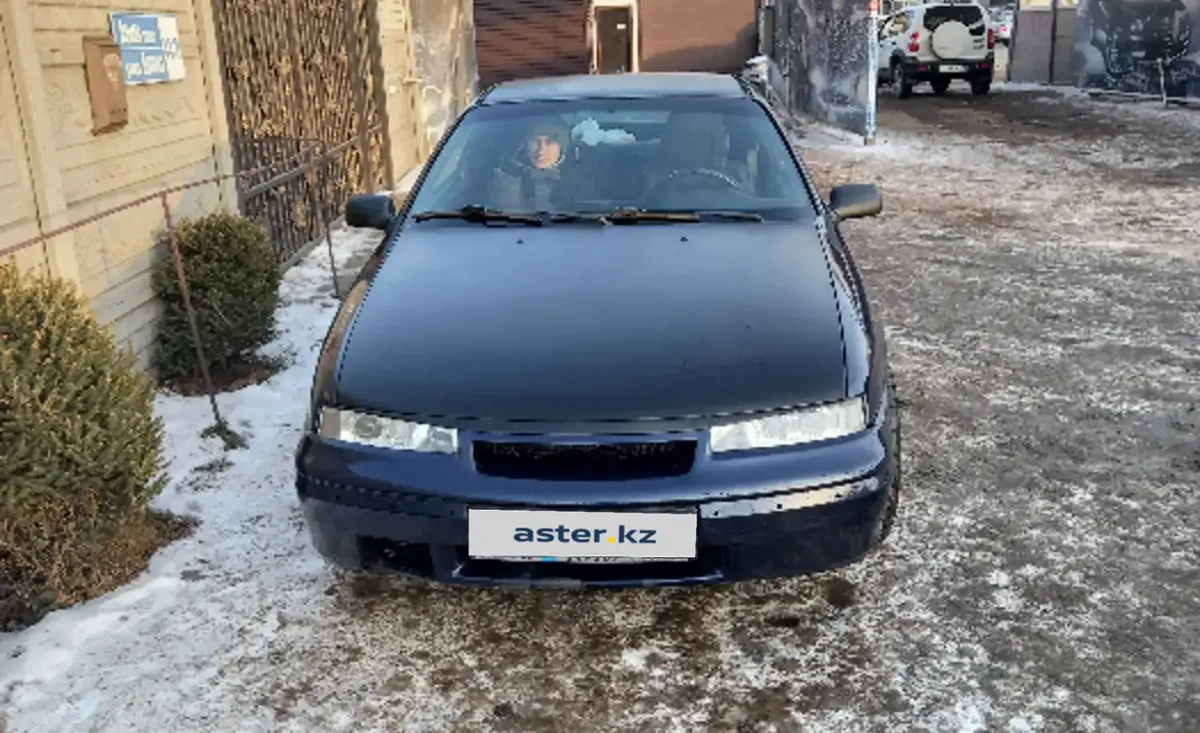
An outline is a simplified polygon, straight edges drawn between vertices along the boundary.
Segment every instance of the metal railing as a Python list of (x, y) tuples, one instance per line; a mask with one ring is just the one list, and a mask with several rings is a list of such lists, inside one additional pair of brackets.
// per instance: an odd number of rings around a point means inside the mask
[(211, 176), (181, 184), (172, 185), (0, 249), (0, 258), (12, 257), (23, 250), (49, 241), (62, 235), (105, 220), (117, 214), (157, 202), (161, 207), (165, 231), (204, 385), (218, 434), (225, 436), (231, 434), (217, 406), (215, 389), (204, 348), (179, 245), (176, 220), (169, 199), (174, 194), (231, 180), (262, 180), (242, 191), (243, 209), (257, 198), (265, 200), (249, 217), (272, 232), (264, 218), (282, 215), (271, 208), (271, 200), (284, 186), (306, 186), (309, 203), (306, 220), (295, 229), (309, 238), (300, 247), (273, 239), (277, 259), (284, 270), (293, 265), (323, 238), (327, 248), (335, 296), (340, 298), (337, 269), (333, 249), (331, 226), (341, 214), (350, 191), (344, 191), (343, 201), (323, 201), (322, 186), (317, 185), (316, 177), (329, 174), (331, 168), (345, 166), (348, 155), (357, 153), (361, 135), (331, 146), (319, 141), (306, 146), (296, 154), (274, 163), (235, 173)]

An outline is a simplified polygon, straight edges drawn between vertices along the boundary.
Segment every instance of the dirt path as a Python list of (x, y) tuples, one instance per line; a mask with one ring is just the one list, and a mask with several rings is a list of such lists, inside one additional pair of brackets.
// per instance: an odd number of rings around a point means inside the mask
[(899, 101), (881, 93), (878, 123), (885, 136), (896, 133), (949, 134), (965, 137), (971, 145), (993, 149), (1004, 147), (1008, 155), (1019, 158), (1027, 147), (1049, 150), (1108, 180), (1163, 186), (1194, 186), (1200, 177), (1200, 111), (1175, 107), (1163, 110), (1154, 104), (1096, 101), (1080, 93), (1061, 94), (1053, 92), (998, 92), (975, 98), (966, 86), (957, 82), (945, 96), (935, 98), (926, 87), (919, 88), (913, 98)]

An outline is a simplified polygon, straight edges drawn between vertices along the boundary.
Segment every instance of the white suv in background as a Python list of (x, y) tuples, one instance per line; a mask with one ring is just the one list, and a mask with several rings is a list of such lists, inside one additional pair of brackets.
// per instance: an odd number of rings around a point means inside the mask
[(979, 95), (986, 94), (990, 89), (994, 71), (995, 34), (985, 7), (974, 2), (940, 2), (909, 6), (882, 19), (878, 30), (879, 58), (878, 76), (881, 82), (890, 85), (895, 96), (902, 99), (910, 96), (915, 84), (929, 82), (934, 94), (944, 94), (953, 79), (963, 79), (969, 82), (973, 93)]

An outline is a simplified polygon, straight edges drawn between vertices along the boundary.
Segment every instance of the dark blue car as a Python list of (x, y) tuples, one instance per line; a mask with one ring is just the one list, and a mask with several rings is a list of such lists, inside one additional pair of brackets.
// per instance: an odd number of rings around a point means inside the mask
[(881, 195), (872, 185), (841, 185), (823, 201), (779, 122), (758, 95), (733, 75), (643, 73), (546, 79), (501, 84), (480, 97), (447, 132), (400, 211), (384, 196), (355, 196), (346, 209), (349, 224), (384, 229), (386, 236), (351, 288), (325, 340), (314, 381), (310, 417), (296, 454), (297, 489), (315, 548), (343, 569), (389, 571), (446, 582), (530, 586), (636, 586), (722, 582), (799, 575), (859, 561), (886, 537), (895, 517), (901, 482), (900, 417), (880, 321), (875, 316), (838, 222), (880, 212)]

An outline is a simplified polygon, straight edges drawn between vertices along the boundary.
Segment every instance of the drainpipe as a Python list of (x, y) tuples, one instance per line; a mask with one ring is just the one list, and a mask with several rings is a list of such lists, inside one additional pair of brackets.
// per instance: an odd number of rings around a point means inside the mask
[(1059, 0), (1051, 0), (1051, 8), (1050, 47), (1049, 58), (1048, 83), (1052, 85), (1055, 80), (1055, 69), (1057, 38), (1057, 27)]

